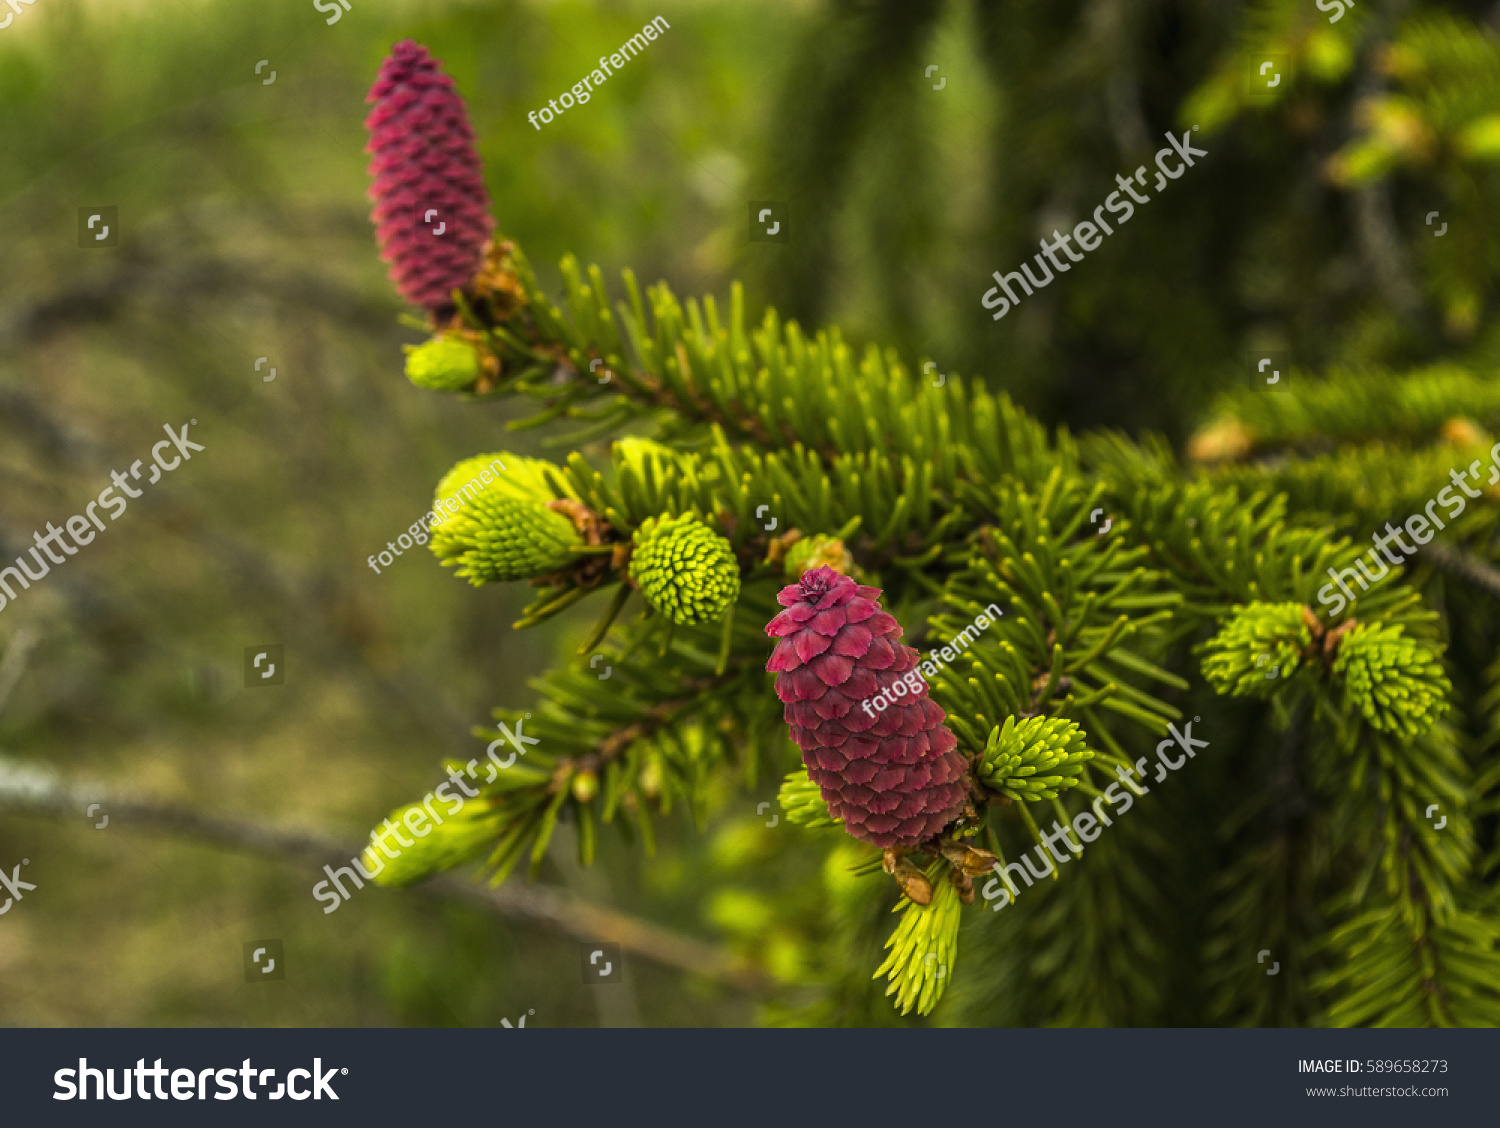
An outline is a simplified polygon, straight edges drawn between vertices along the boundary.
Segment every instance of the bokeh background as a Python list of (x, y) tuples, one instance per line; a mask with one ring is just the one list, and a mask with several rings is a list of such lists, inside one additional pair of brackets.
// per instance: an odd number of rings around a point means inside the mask
[[(173, 425), (195, 418), (202, 452), (0, 614), (0, 758), (60, 779), (254, 824), (357, 842), (388, 810), (438, 783), (441, 756), (472, 757), (491, 707), (528, 702), (526, 679), (578, 645), (589, 611), (522, 634), (510, 628), (529, 593), (503, 585), (472, 590), (419, 550), (378, 576), (365, 563), (430, 507), (432, 485), (458, 459), (497, 448), (555, 457), (548, 430), (506, 433), (517, 405), (465, 402), (412, 387), (401, 375), (402, 346), (424, 336), (405, 325), (367, 222), (364, 96), (390, 44), (412, 36), (444, 60), (470, 107), (498, 220), (555, 290), (563, 252), (695, 295), (745, 280), (750, 311), (772, 302), (787, 316), (988, 381), (1052, 424), (1157, 432), (1182, 445), (1218, 391), (1243, 380), (1247, 349), (1286, 348), (1302, 365), (1406, 366), (1448, 356), (1490, 364), (1500, 344), (1482, 318), (1496, 261), (1494, 223), (1473, 223), (1442, 247), (1417, 242), (1429, 202), (1485, 213), (1491, 181), (1421, 178), (1354, 189), (1330, 181), (1328, 160), (1356, 129), (1355, 102), (1380, 84), (1375, 66), (1353, 61), (1298, 113), (1244, 118), (1204, 93), (1267, 6), (1200, 0), (575, 2), (356, 0), (334, 26), (307, 0), (36, 0), (0, 34), (0, 560), (81, 508)], [(607, 847), (593, 870), (579, 872), (561, 835), (540, 875), (551, 886), (720, 949), (782, 985), (769, 992), (631, 957), (624, 985), (585, 986), (576, 936), (446, 896), (368, 889), (328, 917), (309, 892), (322, 870), (307, 858), (222, 849), (179, 829), (0, 811), (0, 865), (26, 859), (35, 891), (0, 920), (0, 1023), (11, 1025), (495, 1025), (531, 1012), (530, 1026), (899, 1021), (859, 971), (879, 958), (829, 940), (828, 915), (840, 912), (838, 860), (755, 812), (775, 782), (723, 786), (704, 825), (672, 820), (654, 858)], [(1063, 280), (996, 324), (978, 305), (992, 269), (1013, 270), (1040, 237), (1092, 207), (1200, 111), (1212, 155)], [(657, 14), (672, 28), (591, 98), (537, 131), (526, 120)], [(1493, 5), (1371, 3), (1372, 28), (1427, 8), (1488, 34)], [(241, 945), (274, 936), (285, 944), (286, 980), (246, 985)], [(283, 644), (286, 684), (245, 689), (244, 648)], [(788, 202), (790, 241), (750, 242), (747, 201)], [(118, 247), (79, 247), (78, 208), (118, 207)], [(940, 1012), (945, 1021), (985, 1021), (983, 991)]]

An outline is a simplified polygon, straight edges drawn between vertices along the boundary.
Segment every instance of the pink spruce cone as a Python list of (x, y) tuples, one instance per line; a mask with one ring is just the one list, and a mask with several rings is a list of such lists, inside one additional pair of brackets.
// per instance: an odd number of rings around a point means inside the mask
[(480, 270), (485, 244), (494, 226), (473, 134), (462, 99), (424, 46), (408, 39), (394, 45), (366, 99), (375, 105), (364, 123), (371, 136), (365, 151), (374, 154), (369, 169), (374, 182), (368, 193), (376, 205), (372, 214), (383, 259), (391, 264), (390, 278), (406, 301), (434, 312), (452, 306), (451, 291), (465, 288)]
[(918, 652), (900, 643), (902, 628), (877, 602), (881, 589), (863, 586), (825, 566), (804, 573), (799, 583), (785, 587), (776, 598), (785, 609), (766, 626), (767, 635), (780, 639), (766, 668), (778, 674), (776, 687), (793, 740), (800, 746), (811, 779), (818, 783), (834, 817), (844, 819), (849, 834), (881, 847), (916, 844), (937, 835), (961, 812), (967, 796), (966, 767), (941, 708), (929, 699), (925, 680), (915, 692), (888, 695), (893, 703), (884, 712), (862, 704), (907, 676), (918, 665)]

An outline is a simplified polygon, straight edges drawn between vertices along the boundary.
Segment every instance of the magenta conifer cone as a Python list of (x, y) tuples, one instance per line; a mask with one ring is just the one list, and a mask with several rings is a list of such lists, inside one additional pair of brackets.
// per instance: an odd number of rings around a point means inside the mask
[(900, 643), (903, 628), (879, 606), (880, 589), (863, 586), (825, 566), (804, 573), (799, 583), (785, 587), (776, 598), (785, 609), (766, 626), (767, 635), (780, 639), (766, 668), (777, 674), (776, 687), (793, 740), (800, 746), (811, 779), (818, 783), (834, 817), (844, 819), (849, 834), (881, 847), (916, 844), (937, 835), (961, 812), (967, 796), (966, 767), (941, 708), (929, 699), (927, 683), (918, 676), (919, 689), (895, 696), (885, 712), (862, 704), (909, 675), (920, 661), (916, 651)]
[(383, 64), (366, 100), (375, 104), (364, 123), (371, 136), (365, 151), (372, 153), (370, 198), (376, 202), (372, 214), (383, 259), (391, 264), (391, 279), (406, 301), (434, 312), (452, 305), (451, 291), (468, 286), (480, 269), (485, 244), (494, 226), (473, 133), (461, 97), (424, 46), (407, 39), (395, 45)]

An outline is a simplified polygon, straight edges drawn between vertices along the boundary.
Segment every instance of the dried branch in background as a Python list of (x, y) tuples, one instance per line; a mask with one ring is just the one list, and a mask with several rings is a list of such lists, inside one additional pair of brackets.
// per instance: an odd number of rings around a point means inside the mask
[[(321, 864), (353, 857), (361, 848), (319, 833), (283, 829), (177, 806), (111, 795), (102, 787), (64, 782), (52, 773), (0, 757), (0, 810), (57, 819), (80, 820), (91, 804), (105, 804), (112, 828), (153, 830), (238, 851), (286, 860)], [(514, 883), (493, 889), (449, 873), (423, 883), (416, 892), (467, 902), (505, 919), (561, 932), (581, 941), (617, 943), (623, 951), (664, 968), (701, 976), (741, 992), (760, 994), (771, 990), (772, 982), (766, 974), (705, 943), (620, 912), (577, 899), (544, 886)]]

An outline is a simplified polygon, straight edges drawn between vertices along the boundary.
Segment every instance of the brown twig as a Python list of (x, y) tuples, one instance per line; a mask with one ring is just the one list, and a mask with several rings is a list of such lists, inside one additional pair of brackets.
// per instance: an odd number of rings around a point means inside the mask
[[(623, 951), (657, 965), (711, 979), (742, 992), (760, 995), (774, 986), (767, 974), (708, 944), (632, 916), (571, 897), (547, 886), (510, 884), (494, 889), (453, 874), (437, 876), (416, 887), (416, 892), (466, 901), (501, 917), (550, 928), (585, 942), (617, 943)], [(108, 794), (104, 787), (66, 783), (48, 771), (0, 758), (0, 809), (51, 818), (83, 820), (90, 805), (99, 803), (109, 818), (109, 827), (151, 829), (208, 842), (233, 850), (318, 863), (345, 860), (359, 853), (359, 848), (317, 833), (288, 830), (175, 806)]]
[(1482, 559), (1455, 546), (1439, 540), (1434, 540), (1421, 550), (1422, 555), (1430, 559), (1437, 569), (1484, 589), (1494, 595), (1500, 595), (1500, 571)]

